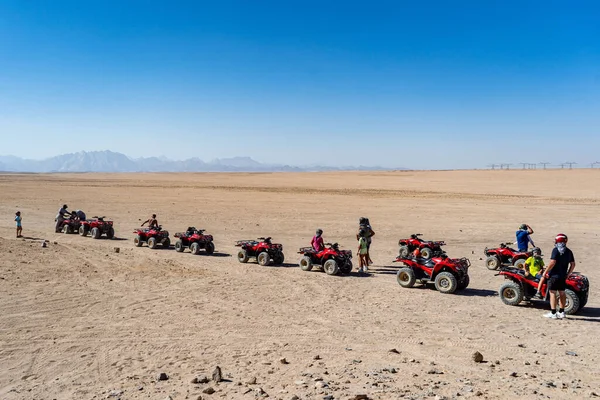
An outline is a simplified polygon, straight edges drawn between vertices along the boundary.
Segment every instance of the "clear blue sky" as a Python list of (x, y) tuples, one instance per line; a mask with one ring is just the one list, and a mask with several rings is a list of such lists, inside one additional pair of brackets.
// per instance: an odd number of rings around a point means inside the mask
[(37, 159), (73, 151), (111, 149), (134, 157), (152, 155), (181, 159), (196, 156), (208, 160), (218, 157), (250, 156), (261, 162), (302, 164), (403, 166), (417, 168), (452, 168), (483, 167), (491, 162), (600, 161), (600, 1), (367, 1), (122, 1), (1, 0), (0, 7), (0, 153)]

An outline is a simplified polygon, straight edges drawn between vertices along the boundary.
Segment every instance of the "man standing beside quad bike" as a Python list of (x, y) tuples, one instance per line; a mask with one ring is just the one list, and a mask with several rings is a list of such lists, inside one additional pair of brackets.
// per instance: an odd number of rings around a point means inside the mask
[[(559, 319), (565, 318), (566, 297), (565, 293), (566, 287), (566, 279), (573, 271), (576, 265), (573, 253), (567, 246), (568, 238), (565, 234), (558, 234), (555, 238), (555, 247), (552, 252), (551, 261), (545, 273), (544, 278), (549, 279), (548, 286), (549, 284), (551, 312), (544, 314), (544, 318)], [(559, 294), (560, 306), (557, 313), (557, 298), (556, 294), (557, 290)]]

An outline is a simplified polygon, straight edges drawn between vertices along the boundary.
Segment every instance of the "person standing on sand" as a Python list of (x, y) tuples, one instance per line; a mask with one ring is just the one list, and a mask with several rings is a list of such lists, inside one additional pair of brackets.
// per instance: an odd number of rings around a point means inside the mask
[(323, 231), (322, 229), (317, 229), (316, 232), (315, 236), (312, 238), (311, 243), (312, 248), (317, 252), (320, 252), (324, 250), (324, 242), (322, 237)]
[(359, 230), (359, 241), (357, 253), (359, 256), (359, 273), (368, 272), (368, 254), (367, 233), (363, 230)]
[(22, 237), (22, 221), (21, 212), (19, 211), (17, 211), (15, 215), (16, 229), (16, 237), (18, 238)]
[(526, 224), (522, 224), (516, 232), (516, 239), (517, 239), (516, 243), (518, 247), (519, 252), (527, 252), (529, 243), (531, 243), (532, 247), (536, 247), (534, 243), (530, 236), (534, 232), (530, 226)]
[(372, 239), (371, 239), (376, 233), (373, 231), (368, 218), (362, 217), (359, 220), (359, 234), (357, 234), (357, 240), (360, 240), (361, 234), (360, 236), (360, 231), (362, 231), (366, 239), (367, 245), (367, 251), (366, 258), (368, 265), (373, 264), (373, 262), (370, 257), (370, 247)]
[[(560, 319), (565, 318), (564, 310), (566, 303), (566, 297), (565, 293), (566, 285), (566, 279), (573, 271), (576, 265), (573, 253), (567, 246), (568, 239), (565, 234), (558, 234), (555, 238), (555, 247), (552, 252), (550, 265), (549, 263), (545, 276), (548, 280), (548, 287), (550, 291), (550, 299), (551, 311), (543, 317), (554, 319)], [(560, 306), (557, 313), (557, 301), (556, 290), (559, 294)]]
[(56, 220), (55, 231), (58, 234), (61, 230), (63, 221), (66, 219), (65, 216), (68, 215), (70, 216), (72, 214), (68, 211), (68, 207), (65, 203), (59, 210), (55, 220)]

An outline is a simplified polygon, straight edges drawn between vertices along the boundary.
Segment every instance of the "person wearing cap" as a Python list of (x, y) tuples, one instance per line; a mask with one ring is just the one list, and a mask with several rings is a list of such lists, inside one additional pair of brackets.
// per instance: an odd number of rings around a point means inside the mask
[[(559, 319), (565, 318), (565, 314), (564, 309), (566, 305), (566, 297), (565, 293), (566, 287), (566, 279), (573, 271), (576, 265), (573, 253), (567, 246), (568, 239), (565, 234), (558, 234), (555, 238), (555, 246), (552, 252), (551, 260), (545, 273), (545, 278), (548, 279), (548, 286), (550, 293), (550, 300), (551, 312), (544, 314), (544, 318)], [(556, 292), (559, 292), (560, 307), (557, 313), (557, 299)]]
[(325, 247), (324, 248), (324, 243), (322, 235), (323, 234), (323, 230), (321, 229), (317, 229), (314, 237), (312, 238), (311, 243), (312, 248), (317, 252), (323, 251)]
[(534, 297), (536, 299), (542, 299), (540, 291), (544, 281), (544, 277), (543, 274), (545, 265), (542, 257), (541, 250), (537, 247), (532, 250), (533, 255), (525, 260), (525, 268), (526, 274), (534, 278), (539, 280), (537, 291)]
[(59, 233), (61, 230), (63, 221), (65, 220), (67, 215), (70, 216), (71, 214), (72, 213), (68, 211), (68, 207), (65, 203), (59, 210), (57, 215), (55, 219), (56, 223), (55, 228), (55, 232)]
[(530, 236), (534, 232), (530, 226), (526, 224), (522, 224), (516, 232), (516, 243), (518, 247), (519, 252), (527, 252), (529, 243), (531, 243), (532, 247), (536, 247), (534, 243)]

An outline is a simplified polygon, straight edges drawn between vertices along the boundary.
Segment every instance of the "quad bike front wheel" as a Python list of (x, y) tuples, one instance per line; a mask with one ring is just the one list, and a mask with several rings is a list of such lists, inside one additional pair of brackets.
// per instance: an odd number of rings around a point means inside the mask
[(574, 291), (570, 289), (566, 289), (565, 292), (566, 302), (564, 312), (568, 315), (572, 315), (577, 313), (581, 307), (581, 302), (578, 296)]
[(72, 232), (71, 226), (67, 224), (63, 226), (63, 233), (66, 234), (71, 234)]
[(308, 256), (303, 256), (299, 263), (300, 267), (303, 271), (311, 271), (313, 267), (312, 259)]
[(490, 270), (497, 270), (499, 267), (501, 263), (499, 258), (498, 257), (494, 255), (491, 255), (486, 258), (486, 267)]
[(195, 242), (190, 245), (190, 250), (192, 254), (197, 255), (200, 253), (200, 246), (198, 242)]
[(214, 253), (215, 247), (213, 242), (209, 242), (205, 244), (205, 251), (207, 255), (211, 255)]
[(101, 235), (100, 229), (97, 227), (95, 227), (91, 229), (91, 237), (94, 239), (100, 239)]
[(156, 238), (152, 237), (150, 237), (147, 242), (149, 248), (151, 249), (155, 249), (157, 245), (157, 241)]
[(136, 235), (134, 239), (134, 245), (137, 247), (141, 247), (143, 243), (143, 241), (140, 235)]
[(257, 261), (259, 265), (264, 266), (268, 266), (270, 263), (271, 259), (269, 254), (265, 251), (262, 252), (257, 255)]
[(179, 239), (175, 243), (175, 250), (178, 252), (183, 252), (185, 248), (183, 244), (183, 241)]
[(405, 288), (411, 288), (415, 285), (416, 281), (416, 277), (414, 272), (412, 268), (404, 267), (398, 270), (397, 275), (397, 281), (399, 285)]
[(431, 248), (425, 247), (420, 250), (420, 256), (425, 259), (431, 259), (433, 254), (433, 252)]
[(333, 259), (329, 259), (331, 260), (327, 260), (323, 266), (323, 268), (326, 274), (331, 275), (335, 275), (339, 274), (340, 270), (338, 263)]
[(457, 290), (458, 286), (458, 282), (456, 278), (452, 273), (448, 272), (441, 272), (436, 276), (434, 284), (436, 288), (440, 293), (447, 294), (452, 294)]
[(401, 245), (399, 248), (399, 256), (405, 258), (409, 256), (410, 252), (410, 251), (409, 247), (405, 245)]
[(522, 286), (519, 283), (511, 281), (507, 281), (500, 287), (499, 292), (499, 296), (503, 303), (509, 305), (516, 306), (522, 302), (524, 294)]
[(238, 252), (237, 257), (239, 262), (242, 263), (246, 263), (249, 261), (249, 257), (247, 251), (244, 249), (242, 249)]
[(352, 271), (353, 265), (351, 260), (349, 259), (341, 266), (340, 270), (342, 274), (350, 274)]
[(170, 247), (170, 240), (169, 238), (165, 238), (162, 242), (162, 247), (165, 249), (169, 249)]
[(78, 230), (79, 235), (82, 236), (87, 236), (88, 234), (88, 229), (83, 225), (81, 225)]
[(273, 261), (275, 265), (280, 265), (284, 263), (285, 258), (283, 252), (279, 251), (274, 254)]
[(458, 283), (458, 287), (457, 290), (464, 290), (469, 286), (470, 280), (469, 275), (465, 275)]
[(110, 227), (107, 232), (106, 235), (107, 238), (109, 239), (113, 239), (114, 237), (115, 232), (113, 227)]

